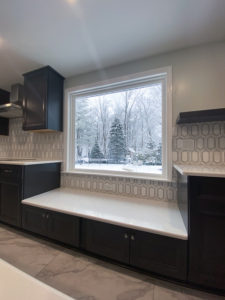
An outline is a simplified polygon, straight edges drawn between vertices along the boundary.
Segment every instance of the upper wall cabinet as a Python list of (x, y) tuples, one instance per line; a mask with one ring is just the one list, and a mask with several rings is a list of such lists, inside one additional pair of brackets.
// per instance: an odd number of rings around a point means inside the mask
[(53, 69), (49, 65), (40, 69), (32, 71), (23, 75), (24, 79), (24, 115), (23, 130), (46, 131), (63, 131), (63, 87), (64, 77), (63, 77)]
[[(0, 135), (9, 135), (9, 120), (5, 118), (0, 117)], [(10, 94), (9, 92), (4, 90), (0, 89), (0, 105), (2, 105), (9, 102)]]

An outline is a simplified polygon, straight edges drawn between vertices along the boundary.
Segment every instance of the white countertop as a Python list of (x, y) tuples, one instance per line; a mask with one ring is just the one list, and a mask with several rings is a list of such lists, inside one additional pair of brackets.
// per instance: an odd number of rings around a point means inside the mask
[(225, 179), (225, 166), (214, 166), (196, 165), (174, 165), (174, 167), (181, 175), (192, 176), (214, 177), (224, 177)]
[(62, 161), (56, 160), (49, 160), (33, 159), (24, 159), (24, 161), (21, 157), (21, 159), (17, 159), (13, 160), (11, 157), (9, 161), (8, 158), (0, 158), (0, 164), (17, 165), (32, 165), (41, 164), (54, 163), (58, 163)]
[(163, 202), (154, 200), (137, 199), (121, 197), (112, 195), (107, 195), (96, 193), (81, 192), (66, 188), (60, 188), (23, 200), (22, 203), (24, 204), (56, 211), (67, 214), (74, 215), (105, 222), (130, 228), (186, 240), (188, 236), (185, 226), (178, 207), (176, 203)]
[(0, 299), (5, 300), (24, 300), (28, 299), (37, 300), (72, 300), (72, 298), (49, 286), (23, 272), (6, 262), (0, 259)]

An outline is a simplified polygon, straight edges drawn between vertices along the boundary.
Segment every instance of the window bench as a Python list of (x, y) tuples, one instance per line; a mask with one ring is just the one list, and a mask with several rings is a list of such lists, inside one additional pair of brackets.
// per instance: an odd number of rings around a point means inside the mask
[(113, 260), (133, 267), (168, 277), (185, 281), (187, 277), (187, 243), (188, 235), (178, 207), (176, 203), (172, 203), (138, 199), (130, 199), (116, 196), (99, 194), (79, 192), (71, 189), (61, 188), (23, 200), (22, 203), (22, 225), (23, 229), (36, 233), (63, 243)]
[(99, 221), (134, 229), (180, 239), (187, 240), (188, 236), (178, 205), (175, 203), (164, 202), (155, 200), (147, 200), (121, 197), (96, 193), (88, 193), (77, 191), (73, 189), (63, 188), (60, 188), (23, 200), (22, 203), (28, 205), (55, 211), (66, 214), (73, 215)]

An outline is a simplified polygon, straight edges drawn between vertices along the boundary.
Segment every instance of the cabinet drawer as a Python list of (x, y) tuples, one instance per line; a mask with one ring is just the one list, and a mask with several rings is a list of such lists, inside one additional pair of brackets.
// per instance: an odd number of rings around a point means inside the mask
[(5, 182), (10, 182), (14, 183), (21, 182), (22, 180), (22, 171), (23, 167), (21, 166), (10, 165), (0, 164), (0, 181)]
[(187, 272), (187, 241), (158, 235), (140, 231), (134, 231), (133, 236), (131, 243), (130, 264), (134, 266), (148, 271), (153, 272), (170, 277), (182, 280), (186, 280)]

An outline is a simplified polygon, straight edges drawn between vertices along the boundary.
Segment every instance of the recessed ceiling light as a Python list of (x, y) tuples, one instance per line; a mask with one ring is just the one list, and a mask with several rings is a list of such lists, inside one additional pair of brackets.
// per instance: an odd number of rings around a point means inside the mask
[(72, 5), (73, 4), (75, 4), (76, 0), (66, 0), (66, 2)]

